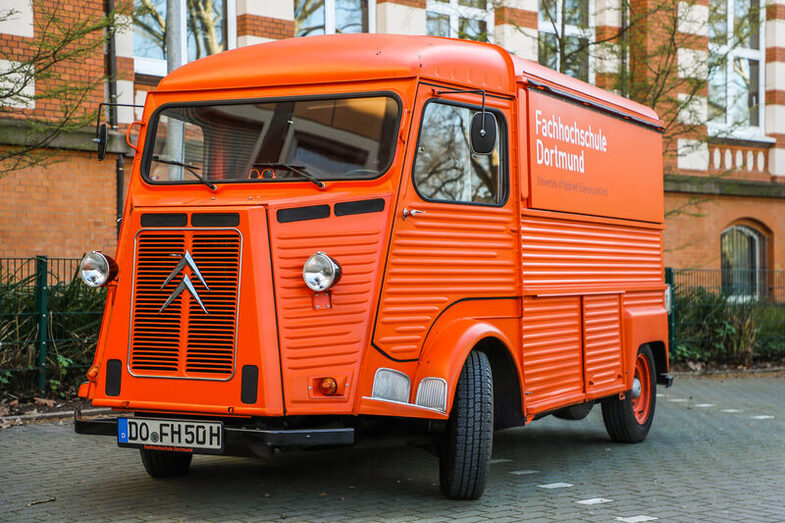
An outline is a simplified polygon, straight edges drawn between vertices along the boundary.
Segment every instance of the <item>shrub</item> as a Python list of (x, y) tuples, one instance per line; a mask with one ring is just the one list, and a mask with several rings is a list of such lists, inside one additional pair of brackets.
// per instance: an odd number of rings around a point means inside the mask
[(756, 361), (776, 359), (785, 356), (785, 317), (783, 305), (764, 303), (754, 301), (742, 302), (717, 292), (701, 288), (678, 289), (674, 291), (675, 335), (675, 345), (671, 353), (671, 359), (676, 362), (695, 361), (748, 365)]
[[(58, 282), (48, 287), (47, 298), (48, 328), (47, 337), (47, 387), (50, 392), (62, 395), (72, 392), (74, 385), (84, 380), (85, 368), (91, 363), (97, 339), (106, 293), (104, 289), (96, 290), (87, 288), (75, 275), (66, 282)], [(39, 323), (36, 299), (35, 273), (17, 280), (8, 278), (0, 283), (0, 389), (20, 392), (33, 389), (36, 385)]]

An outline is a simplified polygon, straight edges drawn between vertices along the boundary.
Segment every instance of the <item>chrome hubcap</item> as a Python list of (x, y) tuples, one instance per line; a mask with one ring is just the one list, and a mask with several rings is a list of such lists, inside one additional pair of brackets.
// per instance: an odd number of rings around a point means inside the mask
[(637, 398), (640, 397), (642, 390), (641, 382), (640, 382), (639, 378), (635, 377), (633, 382), (631, 392), (633, 398)]

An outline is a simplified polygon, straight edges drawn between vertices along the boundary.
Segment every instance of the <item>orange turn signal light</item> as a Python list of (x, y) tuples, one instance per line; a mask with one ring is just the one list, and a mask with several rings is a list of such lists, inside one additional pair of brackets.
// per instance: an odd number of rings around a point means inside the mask
[(90, 382), (97, 382), (98, 375), (99, 371), (99, 367), (94, 365), (86, 372), (87, 378)]
[(319, 389), (321, 393), (327, 396), (333, 396), (337, 391), (337, 383), (335, 379), (330, 377), (325, 378), (321, 378), (319, 381)]

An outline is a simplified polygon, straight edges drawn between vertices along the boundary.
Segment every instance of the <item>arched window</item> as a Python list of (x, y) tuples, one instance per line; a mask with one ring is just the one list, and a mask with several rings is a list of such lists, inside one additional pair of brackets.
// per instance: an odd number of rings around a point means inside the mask
[(742, 225), (735, 225), (726, 229), (721, 236), (722, 291), (727, 295), (742, 300), (756, 299), (762, 297), (765, 292), (766, 238), (762, 233), (748, 226)]

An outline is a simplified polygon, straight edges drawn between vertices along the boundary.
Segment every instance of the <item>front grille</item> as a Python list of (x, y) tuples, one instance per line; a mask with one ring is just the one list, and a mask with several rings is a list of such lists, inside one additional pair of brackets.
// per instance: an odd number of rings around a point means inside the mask
[[(137, 235), (131, 329), (130, 368), (134, 375), (211, 379), (227, 379), (233, 374), (235, 353), (236, 324), (240, 270), (241, 235), (235, 230), (204, 230), (179, 229), (175, 230), (143, 230)], [(182, 284), (182, 291), (165, 308), (161, 309)], [(198, 296), (192, 295), (184, 281), (187, 276)], [(174, 272), (172, 279), (163, 285)], [(192, 259), (196, 270), (190, 265)]]

